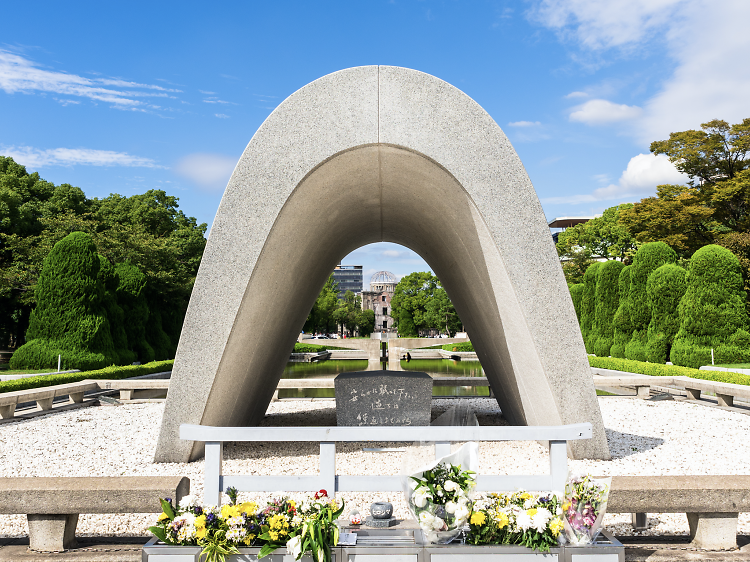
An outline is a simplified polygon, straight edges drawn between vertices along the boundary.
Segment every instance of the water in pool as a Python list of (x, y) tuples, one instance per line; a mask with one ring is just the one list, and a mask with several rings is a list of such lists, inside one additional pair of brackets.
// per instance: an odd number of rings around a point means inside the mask
[[(401, 368), (407, 371), (423, 371), (434, 377), (444, 376), (449, 377), (485, 377), (484, 372), (479, 361), (455, 361), (447, 359), (414, 359), (409, 362), (401, 360)], [(298, 378), (333, 378), (340, 373), (350, 371), (363, 371), (367, 369), (368, 362), (364, 360), (330, 360), (314, 363), (288, 363), (281, 378), (293, 379)], [(433, 396), (488, 396), (488, 387), (481, 387), (433, 386)], [(279, 398), (306, 397), (334, 397), (334, 389), (281, 389), (279, 393)]]

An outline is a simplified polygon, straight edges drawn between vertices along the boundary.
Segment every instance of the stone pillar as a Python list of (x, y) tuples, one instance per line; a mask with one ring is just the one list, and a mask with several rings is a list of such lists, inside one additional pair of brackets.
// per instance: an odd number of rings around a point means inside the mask
[(29, 548), (36, 551), (53, 552), (60, 552), (77, 547), (75, 532), (79, 515), (75, 514), (28, 514), (27, 519), (29, 531)]
[(709, 550), (722, 550), (733, 549), (737, 547), (737, 535), (738, 513), (687, 513), (692, 545), (697, 548)]

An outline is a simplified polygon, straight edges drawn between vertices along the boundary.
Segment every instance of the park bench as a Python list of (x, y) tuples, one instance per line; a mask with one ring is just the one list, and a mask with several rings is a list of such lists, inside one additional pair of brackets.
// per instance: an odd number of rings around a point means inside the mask
[(694, 546), (702, 549), (715, 550), (736, 548), (738, 513), (750, 511), (750, 476), (684, 476), (669, 475), (665, 476), (613, 476), (607, 509), (610, 513), (633, 513), (633, 525), (638, 531), (647, 528), (647, 513), (686, 513)]
[(169, 388), (170, 379), (122, 379), (120, 380), (104, 380), (96, 381), (100, 390), (120, 390), (120, 400), (144, 399), (164, 395)]
[(70, 403), (82, 403), (85, 392), (93, 391), (100, 389), (96, 381), (87, 380), (79, 382), (58, 385), (54, 386), (0, 393), (0, 418), (5, 419), (14, 417), (17, 404), (37, 401), (36, 402), (38, 406), (41, 410), (51, 410), (54, 398), (65, 395), (70, 396)]
[(26, 514), (28, 523), (31, 550), (58, 552), (76, 547), (75, 530), (80, 513), (156, 513), (160, 510), (159, 499), (170, 497), (176, 502), (189, 493), (190, 483), (188, 477), (174, 476), (136, 476), (132, 477), (38, 477), (0, 478), (0, 514)]

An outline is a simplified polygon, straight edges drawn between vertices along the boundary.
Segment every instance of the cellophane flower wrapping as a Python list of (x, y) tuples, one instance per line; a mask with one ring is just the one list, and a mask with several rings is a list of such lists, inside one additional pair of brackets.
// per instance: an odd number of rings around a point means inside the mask
[(564, 541), (572, 545), (583, 545), (592, 544), (596, 539), (601, 529), (606, 509), (611, 482), (611, 478), (596, 479), (589, 475), (572, 475), (566, 484), (563, 505)]
[(402, 480), (408, 507), (423, 531), (426, 541), (430, 543), (445, 544), (457, 538), (468, 524), (468, 519), (472, 509), (472, 500), (476, 484), (474, 474), (469, 468), (476, 468), (477, 452), (477, 444), (472, 442), (464, 445), (454, 453), (436, 460), (419, 470), (406, 475)]

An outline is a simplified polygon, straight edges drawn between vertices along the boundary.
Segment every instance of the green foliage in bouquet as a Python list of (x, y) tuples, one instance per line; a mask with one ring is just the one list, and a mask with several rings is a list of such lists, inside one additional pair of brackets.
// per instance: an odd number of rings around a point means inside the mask
[(561, 511), (559, 499), (553, 494), (543, 495), (534, 494), (524, 491), (519, 491), (511, 494), (491, 494), (486, 498), (475, 502), (473, 512), (469, 520), (470, 531), (466, 542), (475, 545), (500, 544), (519, 545), (543, 552), (558, 544), (558, 538), (565, 525), (560, 517)]

